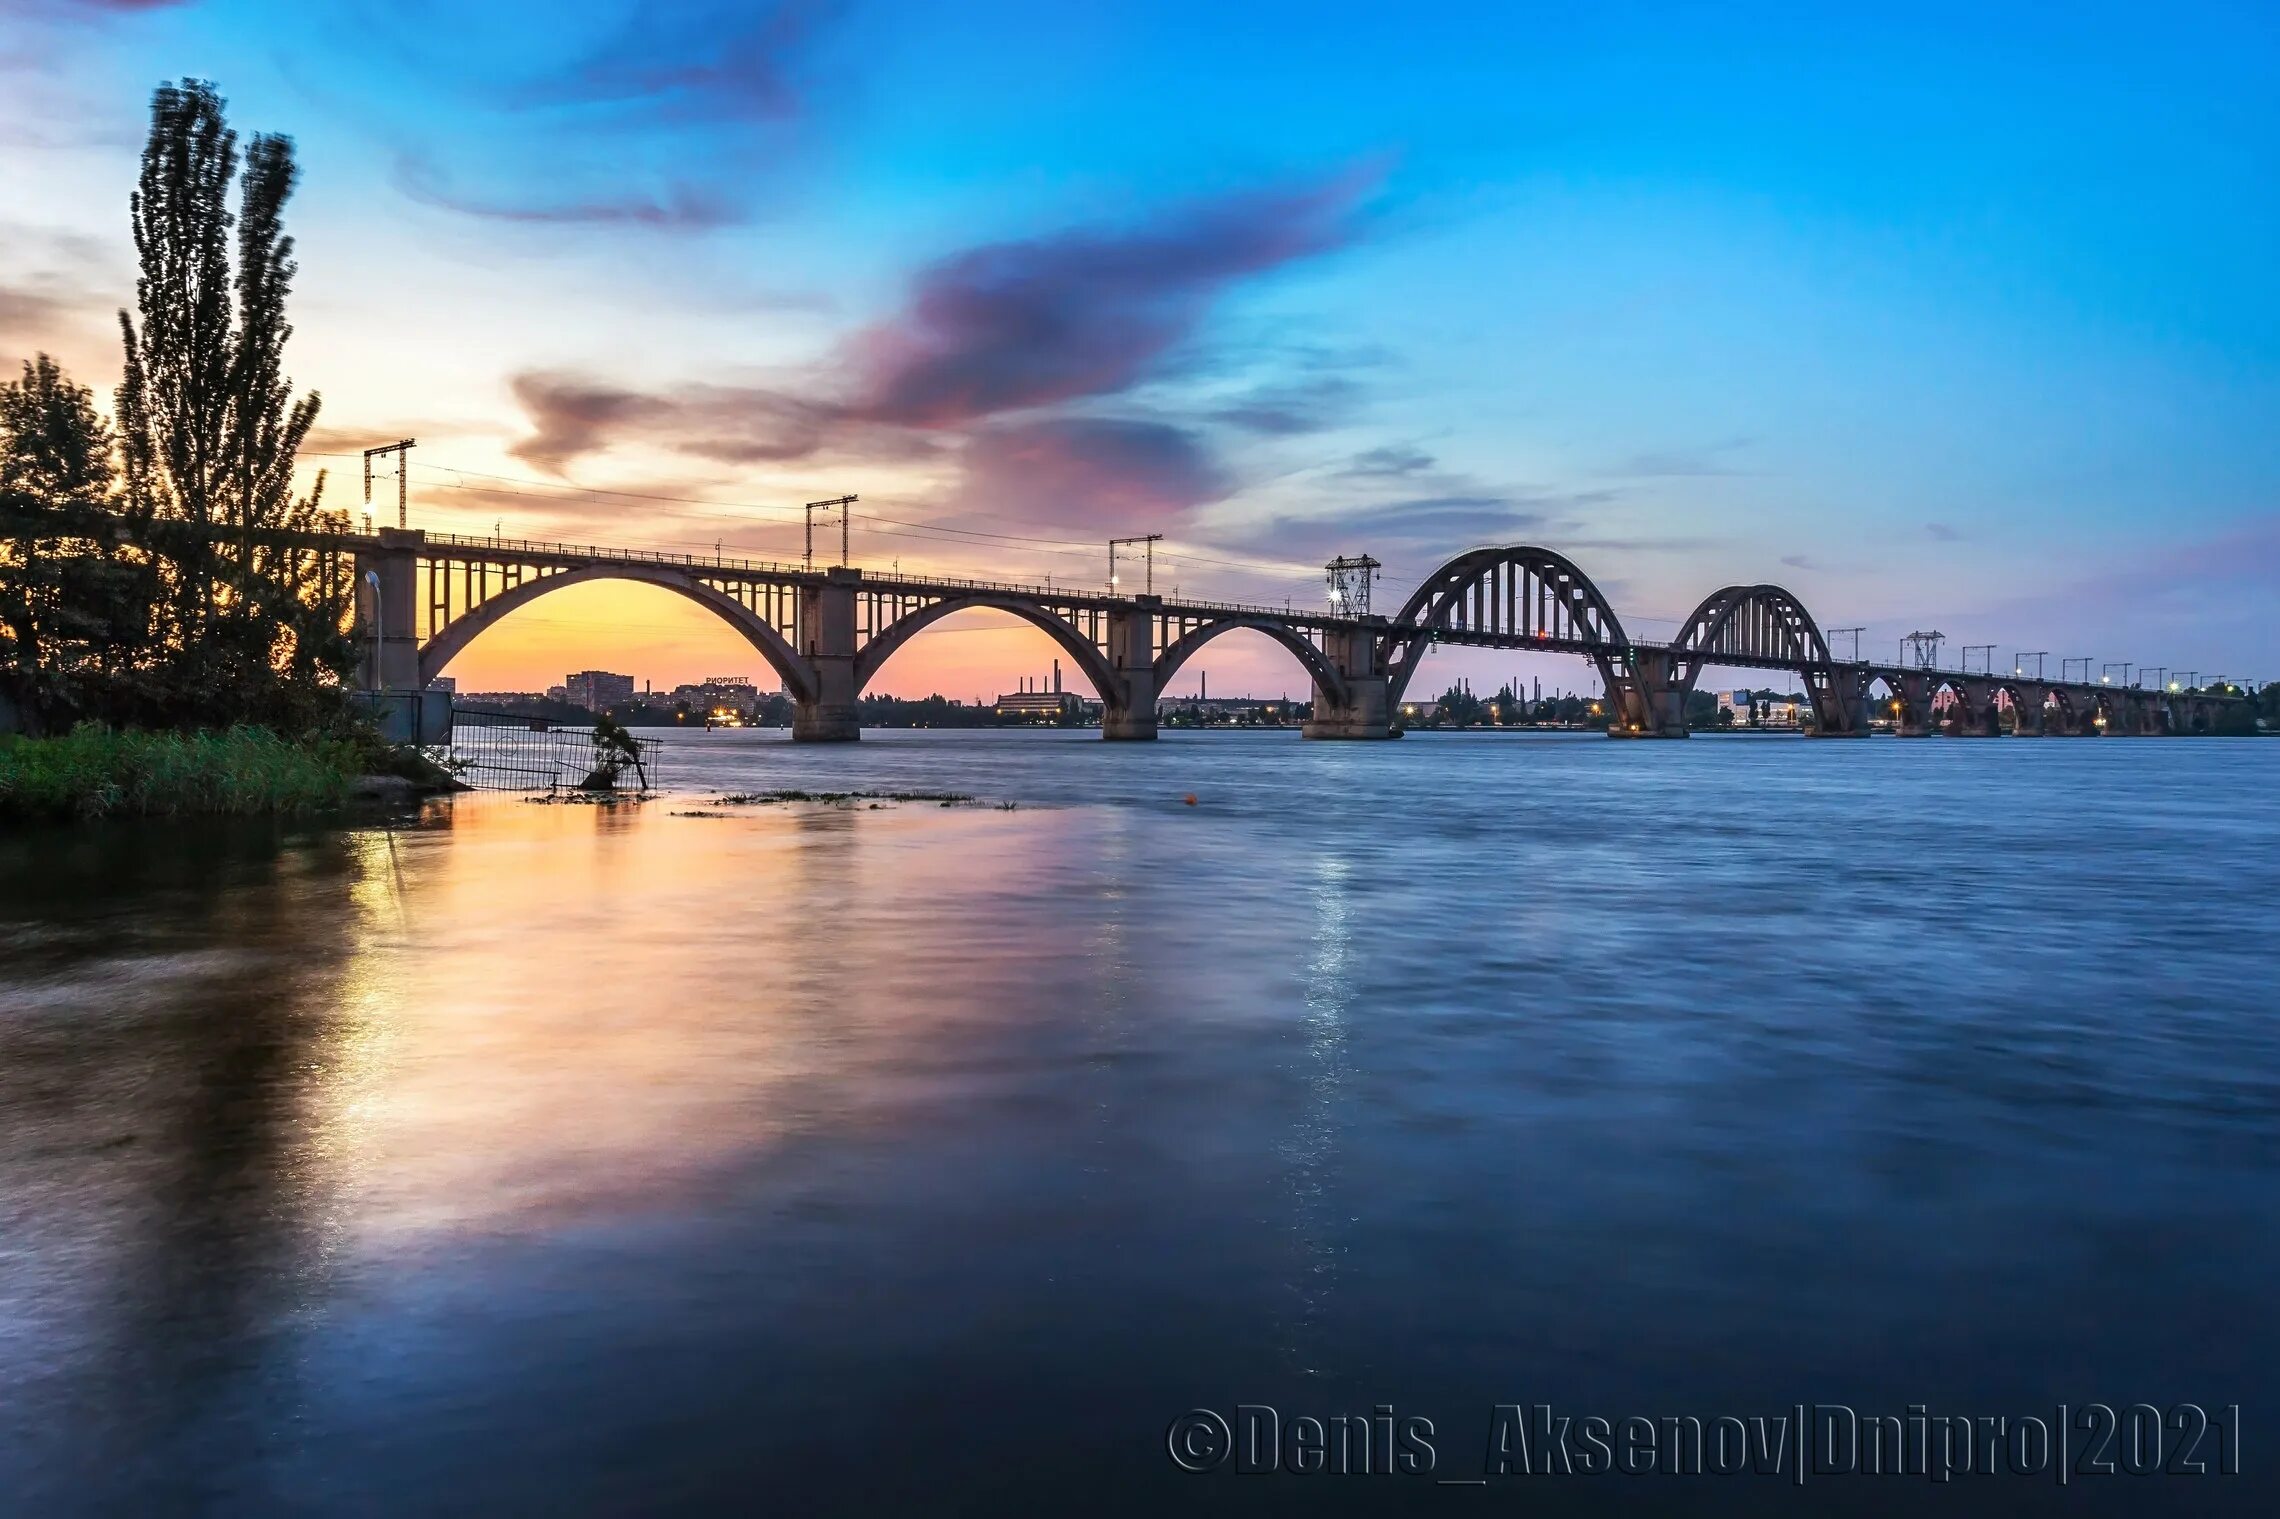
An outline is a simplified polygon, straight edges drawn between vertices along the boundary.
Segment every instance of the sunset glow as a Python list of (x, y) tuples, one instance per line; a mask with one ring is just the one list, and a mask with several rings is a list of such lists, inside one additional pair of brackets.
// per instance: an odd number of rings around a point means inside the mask
[[(2280, 544), (2280, 310), (2272, 295), (2275, 36), (2251, 11), (2186, 5), (2144, 37), (2020, 16), (1918, 36), (1907, 21), (1630, 8), (1618, 19), (1508, 7), (1372, 8), (1147, 6), (1116, 17), (1054, 6), (401, 5), (373, 8), (23, 0), (0, 8), (0, 363), (46, 350), (106, 394), (120, 366), (114, 313), (134, 292), (125, 210), (149, 88), (164, 78), (214, 78), (242, 129), (291, 133), (302, 160), (293, 379), (326, 398), (306, 466), (330, 470), (327, 500), (361, 509), (360, 450), (413, 436), (409, 521), (439, 530), (798, 559), (802, 501), (859, 493), (851, 550), (859, 564), (1068, 584), (1105, 581), (1107, 537), (1164, 532), (1158, 580), (1191, 596), (1319, 605), (1324, 558), (1367, 550), (1387, 563), (1386, 594), (1475, 542), (1540, 542), (1573, 555), (1649, 637), (1719, 583), (1776, 580), (1880, 648), (1928, 619), (2011, 649), (2097, 637), (2100, 651), (2179, 665), (2280, 654), (2266, 611)], [(601, 665), (665, 686), (755, 662), (702, 612), (652, 589), (591, 586), (516, 615), (454, 664), (462, 688), (535, 688)], [(973, 698), (1051, 668), (1044, 637), (974, 612), (921, 635), (873, 689)], [(1304, 676), (1262, 640), (1213, 649), (1215, 689), (1289, 692)], [(1447, 675), (1584, 684), (1575, 661), (1443, 654)], [(383, 473), (373, 515), (393, 521), (396, 482)]]

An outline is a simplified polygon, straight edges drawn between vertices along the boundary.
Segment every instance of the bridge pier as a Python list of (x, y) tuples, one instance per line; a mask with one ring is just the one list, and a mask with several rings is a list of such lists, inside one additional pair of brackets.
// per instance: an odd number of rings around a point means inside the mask
[(1383, 674), (1371, 676), (1349, 676), (1346, 681), (1346, 699), (1341, 703), (1317, 684), (1313, 696), (1313, 715), (1301, 727), (1305, 739), (1384, 740), (1402, 736), (1393, 726), (1389, 681)]
[(1685, 739), (1689, 733), (1685, 710), (1689, 687), (1678, 678), (1675, 656), (1660, 650), (1633, 650), (1628, 678), (1610, 676), (1607, 682), (1610, 709), (1608, 735), (1617, 738), (1658, 739)]
[(2018, 686), (2013, 688), (2013, 735), (2017, 737), (2043, 736), (2045, 732), (2045, 710), (2048, 698), (2046, 689), (2039, 687)]
[(1869, 678), (1864, 674), (1828, 668), (1805, 672), (1814, 707), (1814, 724), (1808, 736), (1818, 738), (1868, 737), (1867, 719)]
[(795, 742), (852, 742), (860, 739), (860, 712), (855, 672), (857, 650), (855, 600), (862, 573), (846, 566), (828, 569), (823, 584), (802, 586), (799, 602), (800, 648), (816, 678), (813, 696), (795, 699), (792, 737)]
[(1956, 697), (1954, 714), (1949, 720), (1946, 731), (1953, 737), (2000, 737), (2000, 727), (1996, 708), (1995, 689), (1991, 683), (1969, 681), (1957, 683), (1954, 688)]
[(1896, 727), (1897, 735), (1904, 738), (1929, 736), (1932, 732), (1931, 713), (1932, 684), (1929, 675), (1903, 673), (1895, 677), (1887, 677), (1888, 684), (1895, 687), (1894, 699), (1899, 705)]
[(1154, 661), (1155, 612), (1161, 604), (1159, 597), (1145, 595), (1134, 598), (1132, 608), (1110, 612), (1108, 619), (1109, 660), (1122, 690), (1103, 690), (1102, 738), (1114, 741), (1152, 741), (1158, 737)]
[(421, 685), (417, 615), (418, 556), (425, 537), (424, 531), (384, 528), (377, 534), (377, 546), (361, 548), (354, 554), (357, 665), (354, 679), (359, 690), (370, 692), (417, 692)]
[(1382, 740), (1401, 736), (1393, 727), (1390, 680), (1381, 655), (1382, 625), (1327, 631), (1323, 644), (1325, 655), (1339, 674), (1343, 692), (1328, 691), (1318, 679), (1314, 684), (1311, 716), (1301, 728), (1305, 739)]

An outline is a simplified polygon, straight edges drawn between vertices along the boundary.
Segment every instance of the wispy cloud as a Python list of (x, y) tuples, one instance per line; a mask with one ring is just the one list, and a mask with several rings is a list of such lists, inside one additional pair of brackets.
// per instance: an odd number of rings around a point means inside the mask
[[(1496, 489), (1459, 472), (1441, 470), (1429, 457), (1398, 448), (1358, 455), (1362, 460), (1383, 452), (1389, 470), (1340, 470), (1329, 477), (1312, 510), (1276, 512), (1221, 534), (1231, 545), (1298, 558), (1364, 548), (1412, 576), (1468, 547), (1556, 539), (1565, 545), (1619, 495), (1610, 490)], [(1410, 492), (1389, 498), (1375, 492), (1395, 481)]]
[(792, 457), (826, 446), (834, 430), (853, 426), (957, 431), (1009, 414), (1116, 396), (1158, 375), (1175, 348), (1193, 337), (1216, 299), (1238, 280), (1340, 245), (1353, 235), (1352, 216), (1365, 182), (1351, 177), (1300, 190), (1253, 192), (1171, 209), (1147, 226), (1111, 230), (1090, 229), (978, 247), (942, 260), (917, 274), (901, 311), (848, 337), (830, 357), (790, 381), (808, 400), (778, 388), (691, 386), (644, 395), (562, 374), (523, 374), (513, 384), (539, 431), (516, 450), (524, 457), (554, 466), (622, 440), (717, 455), (708, 443), (722, 428), (772, 439), (757, 456)]
[(1434, 456), (1410, 445), (1396, 444), (1377, 447), (1355, 454), (1340, 473), (1348, 476), (1363, 478), (1380, 478), (1390, 476), (1413, 476), (1432, 469), (1436, 463)]
[(642, 391), (568, 372), (523, 372), (510, 383), (533, 428), (512, 451), (552, 472), (622, 444), (732, 463), (784, 463), (828, 455), (870, 461), (938, 456), (960, 472), (948, 506), (1075, 528), (1136, 521), (1169, 523), (1232, 489), (1232, 477), (1215, 457), (1203, 424), (1301, 430), (1303, 409), (1332, 407), (1344, 381), (1324, 376), (1252, 401), (1281, 408), (1283, 420), (1225, 418), (1225, 406), (1195, 419), (1102, 415), (1102, 406), (1176, 371), (1217, 304), (1236, 283), (1343, 246), (1358, 234), (1359, 206), (1374, 178), (1355, 174), (1298, 188), (1256, 190), (1170, 207), (1131, 226), (1083, 228), (975, 247), (920, 269), (895, 313), (853, 333), (815, 363), (774, 385), (685, 385)]
[(513, 98), (534, 106), (591, 105), (635, 110), (662, 120), (783, 120), (799, 114), (804, 104), (797, 73), (802, 52), (819, 26), (842, 9), (836, 5), (784, 4), (771, 9), (673, 0), (639, 0), (616, 31), (571, 65), (519, 88)]
[(0, 342), (21, 342), (37, 339), (51, 329), (60, 317), (70, 310), (70, 302), (44, 281), (30, 284), (0, 284)]
[(1304, 435), (1339, 425), (1352, 414), (1362, 388), (1347, 376), (1332, 374), (1299, 381), (1261, 385), (1246, 394), (1222, 403), (1207, 413), (1211, 421), (1246, 432), (1271, 437)]
[(409, 199), (468, 215), (511, 222), (546, 225), (621, 225), (663, 230), (705, 230), (733, 224), (744, 219), (745, 209), (735, 198), (717, 187), (692, 182), (668, 182), (651, 194), (619, 192), (596, 198), (529, 201), (493, 200), (455, 189), (446, 174), (421, 155), (400, 155), (392, 180)]
[(533, 433), (512, 447), (514, 455), (557, 473), (573, 460), (627, 441), (726, 463), (780, 462), (807, 458), (848, 437), (847, 417), (836, 407), (802, 401), (784, 392), (756, 387), (689, 385), (654, 394), (630, 390), (571, 374), (534, 372), (515, 375), (510, 386), (533, 426)]
[(2234, 675), (2270, 674), (2280, 659), (2280, 643), (2270, 611), (2272, 586), (2280, 581), (2280, 511), (2252, 515), (2201, 536), (2133, 545), (2025, 590), (1974, 604), (1934, 609), (1942, 625), (1975, 627), (1974, 637), (2014, 639), (2033, 647), (2058, 649), (2062, 643), (2102, 651), (2123, 647), (2139, 661), (2222, 661)]
[(958, 509), (1075, 529), (1110, 531), (1136, 522), (1175, 527), (1193, 508), (1224, 496), (1230, 481), (1194, 432), (1160, 422), (1079, 418), (1051, 418), (983, 427), (968, 438), (960, 455), (961, 479), (951, 504)]
[(1136, 227), (1080, 230), (977, 247), (922, 270), (901, 313), (855, 336), (842, 356), (856, 375), (855, 411), (869, 418), (920, 427), (954, 426), (1013, 411), (1120, 393), (1157, 374), (1229, 287), (1239, 280), (1344, 246), (1356, 235), (1356, 207), (1375, 177), (1358, 174), (1299, 189), (1254, 190), (1172, 208)]
[[(107, 332), (116, 300), (89, 279), (113, 261), (114, 251), (82, 236), (0, 220), (0, 359), (10, 366), (43, 348), (53, 349), (63, 358), (65, 348), (90, 348), (97, 332)], [(131, 289), (131, 278), (122, 274), (122, 289)]]
[[(0, 73), (19, 73), (28, 81), (55, 75), (58, 60), (90, 39), (99, 38), (142, 13), (182, 8), (193, 0), (0, 0), (0, 65)], [(96, 139), (77, 122), (59, 128), (34, 129), (24, 125), (10, 129), (7, 139), (33, 146), (76, 145)]]
[(37, 18), (69, 19), (75, 16), (92, 17), (124, 15), (185, 7), (196, 0), (0, 0), (0, 16), (15, 15)]
[[(510, 224), (674, 234), (700, 233), (748, 220), (814, 160), (813, 104), (823, 96), (810, 67), (840, 7), (794, 0), (773, 5), (734, 0), (630, 0), (608, 7), (564, 6), (550, 13), (540, 42), (485, 9), (431, 0), (360, 0), (354, 4), (310, 9), (278, 44), (279, 62), (301, 87), (385, 142), (394, 158), (393, 183), (410, 200), (459, 214)], [(335, 66), (344, 51), (354, 67)]]

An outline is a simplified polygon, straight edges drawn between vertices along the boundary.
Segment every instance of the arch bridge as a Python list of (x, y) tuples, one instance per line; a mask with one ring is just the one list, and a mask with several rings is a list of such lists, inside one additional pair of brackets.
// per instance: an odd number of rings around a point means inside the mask
[(811, 741), (856, 739), (860, 696), (893, 654), (931, 624), (965, 610), (990, 609), (1027, 621), (1054, 641), (1101, 696), (1104, 737), (1154, 738), (1157, 694), (1177, 670), (1213, 639), (1239, 628), (1259, 632), (1288, 650), (1333, 705), (1349, 700), (1345, 670), (1368, 662), (1367, 633), (1356, 620), (1283, 608), (1107, 595), (1082, 588), (878, 574), (853, 567), (828, 567), (387, 530), (353, 540), (358, 583), (359, 684), (365, 689), (398, 692), (425, 688), (479, 635), (545, 594), (604, 579), (646, 584), (679, 594), (716, 614), (758, 651), (794, 699), (794, 738)]
[(579, 584), (609, 579), (658, 586), (707, 608), (739, 633), (775, 671), (794, 700), (796, 740), (856, 739), (860, 695), (895, 651), (936, 621), (976, 607), (1007, 613), (1040, 629), (1070, 657), (1102, 699), (1104, 738), (1154, 738), (1157, 698), (1177, 671), (1213, 639), (1238, 629), (1264, 634), (1298, 661), (1314, 687), (1307, 738), (1397, 737), (1393, 716), (1427, 652), (1441, 644), (1577, 654), (1595, 665), (1609, 698), (1609, 733), (1622, 737), (1685, 737), (1687, 699), (1709, 666), (1790, 671), (1803, 679), (1819, 736), (1862, 736), (1873, 714), (1892, 717), (1901, 734), (1994, 734), (2006, 709), (2016, 734), (2208, 732), (2225, 697), (1838, 660), (1805, 605), (1778, 584), (1731, 585), (1709, 595), (1668, 643), (1632, 639), (1609, 600), (1579, 567), (1555, 551), (1528, 545), (1478, 548), (1456, 556), (1425, 579), (1393, 618), (1095, 592), (1085, 589), (944, 578), (383, 529), (375, 535), (306, 535), (310, 546), (354, 554), (361, 687), (395, 693), (423, 690), (481, 633), (544, 595)]

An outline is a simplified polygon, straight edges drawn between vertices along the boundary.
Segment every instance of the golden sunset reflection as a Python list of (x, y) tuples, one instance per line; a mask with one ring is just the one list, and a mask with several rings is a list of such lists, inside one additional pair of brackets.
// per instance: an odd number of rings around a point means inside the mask
[(1035, 984), (1055, 950), (985, 926), (986, 904), (1051, 870), (1061, 837), (1042, 817), (930, 805), (753, 807), (725, 817), (672, 816), (666, 803), (619, 809), (461, 797), (435, 828), (363, 837), (357, 939), (343, 977), (336, 1052), (314, 1099), (318, 1162), (329, 1171), (333, 1214), (376, 1236), (542, 1228), (648, 1206), (686, 1192), (723, 1158), (761, 1152), (793, 1127), (873, 1121), (897, 1099), (902, 1043), (943, 1037), (962, 1019), (990, 1015), (989, 987), (1008, 977)]

